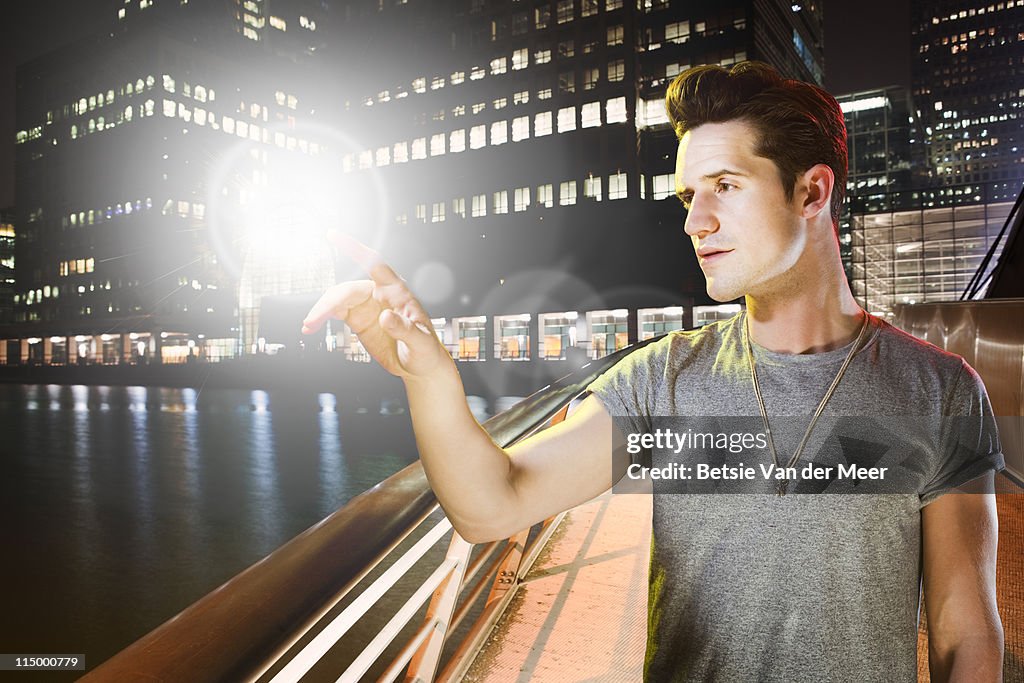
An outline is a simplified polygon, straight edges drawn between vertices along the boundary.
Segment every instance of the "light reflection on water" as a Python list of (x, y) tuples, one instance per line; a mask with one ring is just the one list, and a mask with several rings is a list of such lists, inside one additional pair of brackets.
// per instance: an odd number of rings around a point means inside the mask
[(7, 652), (83, 652), (91, 668), (373, 485), (416, 459), (408, 417), (337, 413), (337, 399), (332, 394), (118, 387), (0, 385), (0, 500), (6, 515), (0, 532), (7, 560), (0, 564), (0, 580), (5, 590), (5, 617), (0, 636)]

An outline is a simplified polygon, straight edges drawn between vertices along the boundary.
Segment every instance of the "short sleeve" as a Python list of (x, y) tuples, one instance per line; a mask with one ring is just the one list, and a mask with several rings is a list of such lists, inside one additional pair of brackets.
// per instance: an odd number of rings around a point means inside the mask
[(587, 389), (597, 397), (624, 434), (650, 432), (657, 392), (664, 378), (665, 358), (668, 348), (668, 338), (638, 349), (628, 355), (590, 384)]
[(939, 439), (940, 456), (934, 476), (920, 493), (922, 507), (942, 495), (966, 484), (991, 471), (1001, 471), (1005, 466), (996, 422), (984, 384), (977, 372), (961, 359), (961, 367), (956, 381), (943, 407)]

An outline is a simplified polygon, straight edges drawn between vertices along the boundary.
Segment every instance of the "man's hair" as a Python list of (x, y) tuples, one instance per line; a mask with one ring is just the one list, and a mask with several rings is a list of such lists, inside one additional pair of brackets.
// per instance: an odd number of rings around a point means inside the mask
[(678, 138), (703, 124), (741, 120), (753, 126), (758, 136), (755, 153), (774, 162), (779, 172), (787, 199), (792, 200), (797, 176), (816, 164), (823, 163), (830, 167), (835, 177), (830, 207), (833, 224), (837, 231), (847, 177), (847, 137), (843, 114), (837, 101), (823, 89), (801, 81), (783, 78), (771, 65), (753, 61), (744, 61), (727, 70), (717, 65), (696, 66), (681, 73), (669, 86), (666, 97), (668, 115)]

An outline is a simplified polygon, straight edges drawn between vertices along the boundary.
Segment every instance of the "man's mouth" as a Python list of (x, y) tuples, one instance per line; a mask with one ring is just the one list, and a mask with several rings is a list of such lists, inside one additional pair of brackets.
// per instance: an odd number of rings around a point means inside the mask
[(700, 265), (712, 263), (720, 259), (734, 250), (728, 249), (722, 249), (711, 247), (702, 247), (697, 250), (697, 254)]

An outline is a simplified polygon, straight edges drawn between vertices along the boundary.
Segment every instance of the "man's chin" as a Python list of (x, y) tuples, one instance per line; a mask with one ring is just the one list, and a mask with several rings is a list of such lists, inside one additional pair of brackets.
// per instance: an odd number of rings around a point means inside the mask
[(731, 287), (726, 287), (720, 284), (715, 284), (708, 280), (706, 288), (706, 292), (710, 298), (719, 303), (730, 303), (742, 297), (744, 293)]

